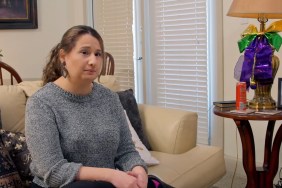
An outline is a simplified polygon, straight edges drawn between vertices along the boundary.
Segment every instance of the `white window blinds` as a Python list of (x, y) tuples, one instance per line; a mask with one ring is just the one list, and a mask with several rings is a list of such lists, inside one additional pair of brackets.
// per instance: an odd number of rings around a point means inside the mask
[(189, 111), (194, 111), (198, 113), (198, 131), (197, 142), (203, 144), (209, 144), (209, 118), (208, 107), (209, 101), (208, 97), (209, 89), (208, 83), (207, 34), (207, 5), (206, 0), (156, 0), (151, 2), (150, 1), (153, 14), (151, 15), (152, 36), (151, 49), (152, 63), (151, 61), (152, 79), (151, 83), (152, 103), (157, 105), (169, 108), (183, 109)]
[(121, 86), (121, 89), (126, 89), (130, 88), (134, 89), (134, 75), (133, 52), (133, 42), (132, 25), (133, 21), (132, 6), (132, 0), (124, 0), (120, 1), (108, 0), (93, 0), (94, 23), (94, 27), (101, 35), (104, 41), (105, 50), (113, 55), (115, 62), (115, 74)]

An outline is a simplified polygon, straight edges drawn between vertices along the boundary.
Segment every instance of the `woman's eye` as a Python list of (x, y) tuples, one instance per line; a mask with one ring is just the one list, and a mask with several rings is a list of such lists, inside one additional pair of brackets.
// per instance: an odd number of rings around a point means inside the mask
[(101, 56), (103, 55), (99, 52), (95, 53), (95, 56)]
[(84, 55), (88, 55), (90, 53), (87, 51), (82, 51), (80, 52)]

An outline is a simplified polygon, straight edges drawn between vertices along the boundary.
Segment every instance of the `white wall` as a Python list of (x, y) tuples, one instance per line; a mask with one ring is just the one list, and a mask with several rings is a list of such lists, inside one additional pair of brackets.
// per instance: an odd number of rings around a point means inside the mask
[[(235, 99), (235, 93), (236, 81), (233, 77), (233, 71), (236, 63), (240, 54), (238, 49), (237, 42), (240, 38), (240, 35), (245, 29), (249, 24), (254, 24), (259, 28), (259, 23), (254, 19), (246, 19), (242, 18), (230, 17), (226, 16), (227, 13), (231, 4), (232, 0), (223, 0), (223, 18), (224, 36), (223, 34), (224, 42), (224, 94), (224, 99), (226, 100)], [(237, 141), (238, 148), (236, 145), (236, 135), (237, 129), (233, 120), (228, 119), (224, 118), (224, 147), (225, 155), (237, 158), (236, 157), (237, 153), (237, 147), (239, 151), (238, 155), (241, 160), (242, 158), (242, 147), (240, 137), (238, 132)], [(267, 125), (267, 122), (251, 121), (252, 130), (253, 130), (256, 147), (256, 160), (259, 164), (263, 162), (264, 150), (265, 133)], [(277, 97), (278, 87), (277, 83), (278, 77), (282, 77), (282, 70), (281, 65), (275, 78), (274, 83), (272, 87), (272, 95), (273, 99), (277, 101)], [(282, 61), (282, 50), (278, 51), (280, 52), (275, 52), (275, 56), (276, 54)], [(249, 100), (253, 98), (253, 92), (251, 89), (247, 96)], [(276, 133), (279, 124), (281, 124), (281, 120), (276, 122), (275, 133)], [(270, 21), (266, 25), (266, 29), (269, 24), (273, 22), (273, 20), (268, 20)], [(281, 162), (282, 156), (280, 153), (280, 160)]]
[(69, 27), (80, 24), (86, 24), (85, 4), (85, 0), (37, 0), (38, 22), (38, 29), (28, 29), (0, 30), (0, 48), (3, 54), (2, 61), (14, 67), (23, 79), (24, 80), (41, 78), (43, 68), (46, 62), (46, 59), (52, 47), (56, 45), (60, 40), (62, 35)]

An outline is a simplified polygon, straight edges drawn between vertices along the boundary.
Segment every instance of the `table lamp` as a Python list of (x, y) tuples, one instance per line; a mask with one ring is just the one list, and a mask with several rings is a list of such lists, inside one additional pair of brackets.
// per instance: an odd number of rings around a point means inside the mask
[(249, 101), (249, 108), (258, 109), (272, 109), (276, 108), (276, 103), (271, 96), (271, 88), (280, 63), (278, 57), (274, 55), (274, 50), (278, 51), (282, 43), (282, 37), (277, 33), (282, 31), (282, 20), (274, 22), (267, 28), (264, 27), (268, 19), (277, 19), (282, 18), (282, 0), (233, 0), (233, 1), (227, 15), (228, 16), (246, 18), (256, 18), (260, 24), (260, 31), (253, 25), (249, 25), (242, 34), (241, 38), (238, 42), (239, 49), (241, 53), (244, 51), (244, 55), (239, 59), (236, 65), (235, 70), (239, 68), (240, 73), (237, 81), (246, 82), (247, 88), (254, 89), (254, 95), (253, 99)]

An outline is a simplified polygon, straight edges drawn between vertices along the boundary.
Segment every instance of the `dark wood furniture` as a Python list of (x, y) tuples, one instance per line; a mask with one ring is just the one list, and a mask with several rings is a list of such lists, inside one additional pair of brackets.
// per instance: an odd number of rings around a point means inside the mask
[(3, 70), (7, 71), (10, 76), (10, 83), (12, 86), (14, 82), (14, 78), (17, 82), (18, 83), (22, 82), (22, 80), (20, 76), (19, 75), (16, 70), (9, 65), (1, 61), (0, 62), (0, 85), (3, 85), (4, 83), (4, 75), (6, 74), (1, 71)]
[[(229, 110), (225, 111), (220, 108), (216, 107), (213, 110), (214, 114), (222, 117), (229, 118), (233, 119), (238, 128), (241, 139), (243, 151), (243, 164), (247, 177), (247, 188), (273, 188), (273, 181), (276, 174), (278, 170), (279, 158), (279, 152), (281, 144), (282, 138), (282, 128), (281, 124), (277, 131), (275, 137), (273, 134), (273, 132), (276, 120), (282, 120), (282, 113), (277, 114), (273, 115), (265, 115), (253, 113), (249, 114), (242, 114), (230, 113)], [(252, 129), (250, 125), (249, 120), (262, 121), (268, 121), (265, 140), (264, 153), (264, 161), (262, 167), (256, 167), (255, 152), (255, 146), (253, 134)], [(274, 136), (274, 140), (272, 144), (272, 142)]]
[(101, 72), (101, 75), (114, 75), (114, 72), (115, 64), (113, 56), (109, 53), (108, 52), (104, 52), (104, 61)]

